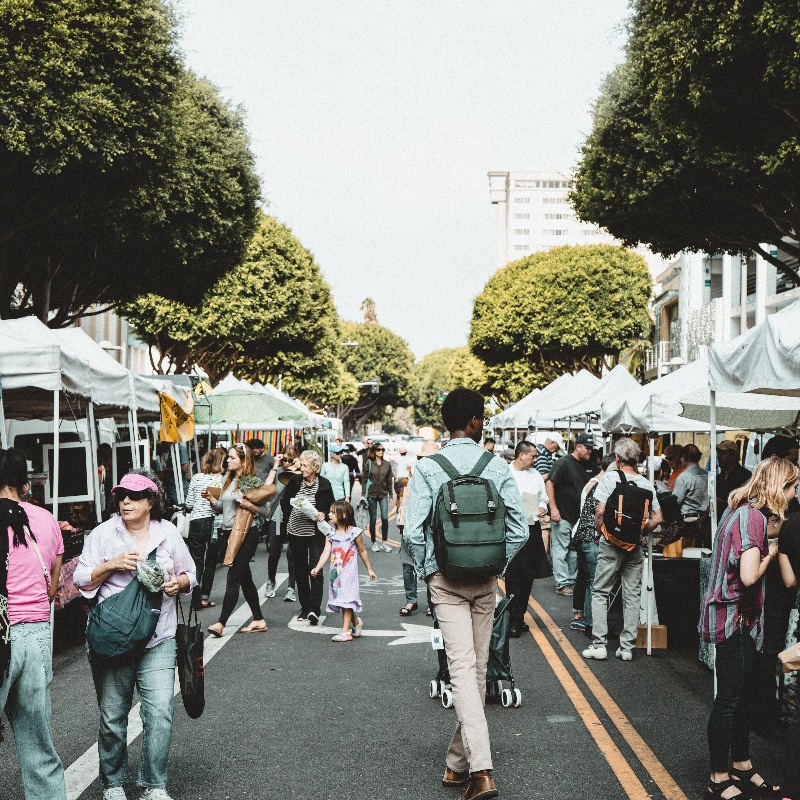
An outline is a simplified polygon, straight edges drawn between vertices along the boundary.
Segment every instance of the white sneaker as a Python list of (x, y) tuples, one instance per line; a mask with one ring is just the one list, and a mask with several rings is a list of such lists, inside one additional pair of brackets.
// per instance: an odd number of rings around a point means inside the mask
[(585, 659), (607, 660), (607, 650), (605, 646), (601, 645), (590, 645), (587, 649), (583, 650), (582, 654)]
[(276, 595), (276, 584), (272, 581), (268, 581), (267, 583), (265, 595), (266, 598), (274, 598)]
[(371, 551), (376, 553), (380, 552), (381, 548), (379, 544), (376, 542), (371, 546)]
[(295, 602), (297, 599), (296, 594), (296, 590), (291, 587), (287, 589), (284, 599), (284, 602)]
[(381, 544), (380, 549), (384, 552), (390, 553), (393, 552), (392, 548), (385, 542)]
[(623, 661), (632, 661), (633, 656), (631, 651), (622, 649), (623, 648), (618, 648), (615, 654), (617, 658), (621, 659)]
[(163, 788), (148, 788), (143, 790), (140, 800), (173, 800)]
[(103, 795), (103, 800), (127, 800), (125, 792), (122, 786), (117, 786), (113, 787), (104, 788)]

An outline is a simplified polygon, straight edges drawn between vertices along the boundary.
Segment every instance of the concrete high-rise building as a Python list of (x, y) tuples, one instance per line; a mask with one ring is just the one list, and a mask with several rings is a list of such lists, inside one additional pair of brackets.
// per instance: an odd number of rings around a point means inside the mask
[[(581, 222), (576, 217), (567, 197), (575, 182), (570, 174), (555, 170), (514, 172), (504, 171), (489, 172), (490, 202), (497, 206), (497, 237), (496, 268), (534, 253), (565, 245), (600, 244), (620, 244), (617, 240), (598, 226)], [(668, 262), (642, 246), (636, 249), (646, 260), (653, 276), (662, 272)]]

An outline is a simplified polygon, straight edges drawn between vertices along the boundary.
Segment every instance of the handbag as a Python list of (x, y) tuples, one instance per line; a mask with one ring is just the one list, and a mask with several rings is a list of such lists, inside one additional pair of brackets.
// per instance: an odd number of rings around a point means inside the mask
[(190, 516), (188, 513), (181, 511), (176, 511), (173, 516), (171, 521), (175, 526), (183, 539), (187, 539), (190, 531)]
[(800, 670), (800, 642), (798, 642), (778, 654), (784, 673)]
[[(142, 653), (156, 629), (160, 615), (163, 596), (162, 592), (149, 592), (135, 576), (122, 591), (109, 597), (103, 602), (95, 601), (89, 613), (86, 631), (86, 638), (91, 654), (102, 659), (110, 660)], [(156, 562), (156, 548), (148, 556), (148, 561)]]
[[(182, 605), (178, 597), (178, 607), (180, 611), (181, 622), (178, 623), (175, 636), (177, 645), (177, 665), (181, 696), (187, 715), (194, 720), (202, 715), (205, 706), (204, 691), (204, 634), (198, 621), (197, 612), (190, 603), (188, 623), (184, 615)], [(194, 613), (194, 624), (191, 622)]]

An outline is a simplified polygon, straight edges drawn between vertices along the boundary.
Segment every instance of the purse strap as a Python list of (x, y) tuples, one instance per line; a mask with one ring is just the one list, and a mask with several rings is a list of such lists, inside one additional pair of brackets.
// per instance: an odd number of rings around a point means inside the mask
[(30, 531), (26, 531), (26, 537), (32, 545), (40, 564), (45, 582), (46, 586), (48, 599), (49, 599), (51, 588), (51, 580), (50, 575), (45, 566), (44, 561), (37, 543), (33, 535)]
[(176, 597), (176, 601), (181, 623), (182, 624), (190, 626), (192, 625), (193, 615), (194, 613), (194, 624), (198, 626), (199, 622), (198, 613), (194, 606), (194, 604), (190, 603), (190, 608), (187, 623), (187, 618), (185, 617), (183, 608), (179, 593)]

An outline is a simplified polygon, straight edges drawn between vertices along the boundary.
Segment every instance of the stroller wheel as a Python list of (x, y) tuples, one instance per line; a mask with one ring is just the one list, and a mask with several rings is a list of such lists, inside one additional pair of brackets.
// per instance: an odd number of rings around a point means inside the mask
[(439, 691), (438, 682), (435, 680), (431, 680), (429, 690), (431, 698), (435, 698), (439, 696)]
[(453, 704), (453, 698), (452, 693), (450, 689), (444, 689), (441, 694), (441, 703), (444, 708), (451, 708)]
[(503, 689), (501, 696), (501, 702), (503, 707), (507, 708), (513, 705), (513, 697), (512, 693), (510, 689)]
[(502, 680), (497, 680), (495, 683), (495, 696), (501, 697), (504, 690), (504, 685)]
[(515, 688), (513, 691), (513, 707), (518, 708), (522, 705), (522, 695), (520, 690)]

